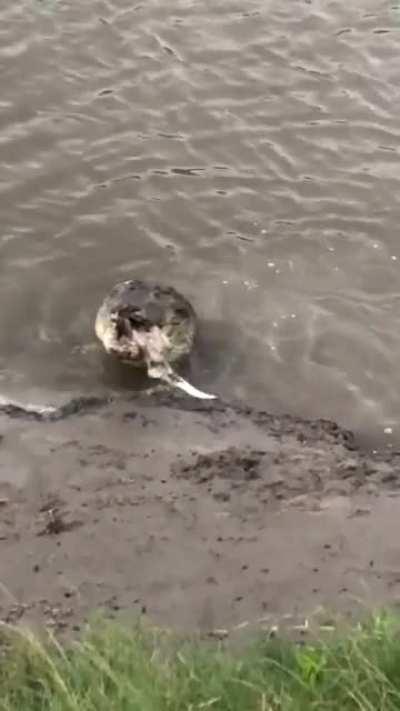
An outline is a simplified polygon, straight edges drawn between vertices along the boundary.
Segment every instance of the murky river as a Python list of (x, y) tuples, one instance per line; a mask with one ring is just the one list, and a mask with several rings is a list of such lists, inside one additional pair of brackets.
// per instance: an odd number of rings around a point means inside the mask
[(331, 417), (373, 439), (400, 441), (400, 8), (392, 1), (264, 0), (112, 0), (81, 2), (75, 0), (1, 0), (0, 7), (0, 393), (23, 401), (58, 402), (68, 394), (121, 388), (128, 377), (113, 372), (98, 353), (92, 350), (94, 313), (106, 291), (119, 279), (142, 276), (173, 283), (190, 297), (202, 320), (201, 349), (193, 365), (192, 381), (224, 396), (234, 395), (271, 410)]

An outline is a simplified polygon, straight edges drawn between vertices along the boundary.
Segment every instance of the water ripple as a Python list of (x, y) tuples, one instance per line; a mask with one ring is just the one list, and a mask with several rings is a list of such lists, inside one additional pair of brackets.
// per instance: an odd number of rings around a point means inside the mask
[(326, 414), (377, 438), (389, 420), (397, 438), (400, 409), (395, 394), (400, 386), (397, 364), (400, 341), (398, 222), (400, 217), (399, 137), (400, 82), (398, 61), (400, 14), (383, 3), (289, 3), (285, 0), (234, 2), (219, 0), (212, 5), (184, 0), (154, 0), (134, 5), (126, 0), (108, 0), (100, 6), (68, 0), (17, 0), (0, 7), (0, 61), (2, 66), (0, 111), (1, 299), (5, 307), (0, 315), (0, 378), (12, 397), (38, 386), (54, 394), (64, 390), (96, 390), (102, 382), (111, 383), (101, 360), (80, 354), (79, 347), (92, 339), (93, 313), (106, 288), (123, 275), (159, 276), (174, 282), (192, 298), (207, 325), (208, 349), (198, 377), (213, 380), (213, 389), (227, 395), (235, 390), (274, 409), (293, 409), (305, 415)]

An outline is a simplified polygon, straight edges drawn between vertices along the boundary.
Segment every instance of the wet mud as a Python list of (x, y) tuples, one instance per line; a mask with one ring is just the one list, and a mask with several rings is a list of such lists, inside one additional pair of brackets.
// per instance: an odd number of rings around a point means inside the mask
[(0, 463), (0, 615), (4, 621), (45, 622), (59, 630), (78, 631), (93, 609), (102, 609), (109, 615), (145, 615), (154, 623), (207, 633), (248, 623), (272, 625), (279, 619), (308, 617), (321, 608), (352, 613), (359, 605), (396, 604), (400, 590), (400, 559), (396, 542), (399, 517), (400, 453), (391, 451), (370, 453), (359, 449), (351, 433), (328, 421), (273, 415), (234, 403), (201, 403), (160, 392), (151, 396), (77, 399), (50, 413), (28, 412), (22, 407), (3, 405), (0, 409), (1, 454)]

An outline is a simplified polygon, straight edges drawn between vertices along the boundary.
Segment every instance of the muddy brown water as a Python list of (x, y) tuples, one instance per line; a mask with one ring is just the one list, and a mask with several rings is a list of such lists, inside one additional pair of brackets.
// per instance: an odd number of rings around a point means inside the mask
[(305, 416), (329, 416), (381, 443), (398, 438), (400, 375), (399, 223), (400, 215), (399, 141), (400, 11), (390, 1), (362, 0), (351, 2), (264, 0), (203, 2), (167, 0), (76, 3), (68, 0), (17, 0), (0, 6), (0, 164), (0, 392), (5, 396), (38, 402), (58, 402), (67, 394), (121, 388), (121, 380), (96, 353), (81, 348), (93, 340), (93, 315), (106, 290), (118, 279), (141, 276), (172, 282), (191, 298), (203, 321), (203, 345), (193, 379), (226, 397), (232, 395), (276, 411), (290, 411)]
[[(189, 367), (191, 380), (199, 387), (271, 412), (330, 418), (351, 429), (369, 446), (399, 445), (400, 253), (398, 230), (400, 221), (400, 9), (395, 1), (237, 0), (109, 0), (78, 3), (72, 0), (0, 1), (0, 397), (38, 404), (61, 403), (76, 395), (119, 395), (144, 386), (128, 371), (114, 368), (94, 345), (93, 316), (106, 291), (117, 281), (137, 276), (170, 282), (190, 298), (201, 319), (200, 342)], [(114, 407), (51, 424), (1, 418), (0, 499), (0, 615), (12, 619), (30, 606), (53, 618), (58, 610), (71, 607), (70, 622), (80, 623), (84, 611), (95, 605), (148, 607), (158, 621), (210, 626), (312, 607), (369, 591), (373, 600), (398, 599), (400, 568), (396, 546), (399, 469), (396, 458), (376, 474), (346, 450), (316, 445), (302, 452), (311, 431), (294, 442), (286, 420), (277, 421), (283, 436), (276, 455), (259, 454), (266, 442), (251, 419), (233, 413), (229, 421), (154, 407), (127, 417), (120, 399)], [(260, 487), (281, 487), (283, 476), (293, 477), (278, 498), (260, 498)], [(256, 448), (256, 455), (239, 452), (231, 459), (233, 446)], [(296, 461), (310, 474), (301, 482), (296, 473)], [(181, 456), (187, 457), (183, 478), (178, 465)], [(343, 457), (349, 464), (345, 473), (337, 467)], [(193, 465), (193, 450), (205, 457)], [(104, 570), (104, 550), (108, 550), (109, 570)]]

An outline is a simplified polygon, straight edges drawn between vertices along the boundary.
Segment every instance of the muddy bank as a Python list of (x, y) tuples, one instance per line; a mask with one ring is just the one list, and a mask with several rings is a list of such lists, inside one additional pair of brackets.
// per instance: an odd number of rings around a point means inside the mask
[(397, 601), (400, 590), (400, 559), (396, 542), (399, 511), (400, 454), (392, 452), (371, 455), (358, 449), (352, 435), (331, 422), (272, 415), (235, 404), (204, 403), (162, 394), (128, 400), (81, 399), (50, 413), (28, 413), (14, 405), (0, 408), (0, 616), (6, 620), (44, 620), (58, 627), (78, 629), (92, 608), (104, 607), (111, 615), (130, 610), (148, 615), (155, 623), (205, 631), (234, 626), (245, 620), (272, 621), (285, 615), (307, 616), (323, 605), (351, 611), (359, 600), (369, 604)]

